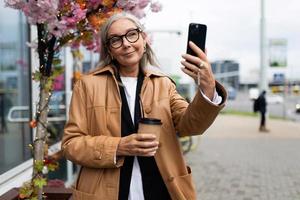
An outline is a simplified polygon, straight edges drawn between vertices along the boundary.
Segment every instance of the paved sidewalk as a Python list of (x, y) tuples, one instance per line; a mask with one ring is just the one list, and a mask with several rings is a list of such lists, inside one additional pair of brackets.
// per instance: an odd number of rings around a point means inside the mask
[(272, 132), (268, 133), (262, 133), (258, 132), (258, 127), (259, 119), (254, 117), (235, 116), (223, 114), (219, 116), (215, 122), (200, 139), (197, 149), (187, 155), (187, 162), (192, 168), (194, 181), (196, 185), (198, 193), (198, 199), (203, 200), (300, 200), (300, 123), (280, 120), (272, 120), (268, 119), (267, 123)]

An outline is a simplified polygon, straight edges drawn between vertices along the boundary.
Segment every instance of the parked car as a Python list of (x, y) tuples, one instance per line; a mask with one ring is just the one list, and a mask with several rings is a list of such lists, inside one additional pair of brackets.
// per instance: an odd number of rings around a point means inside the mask
[(267, 102), (270, 104), (279, 104), (283, 103), (284, 100), (282, 96), (275, 94), (267, 94), (266, 97)]
[(258, 98), (259, 94), (259, 89), (257, 88), (250, 88), (249, 91), (249, 98), (250, 100), (254, 100)]
[(295, 112), (299, 114), (300, 114), (300, 102), (298, 102), (295, 106)]

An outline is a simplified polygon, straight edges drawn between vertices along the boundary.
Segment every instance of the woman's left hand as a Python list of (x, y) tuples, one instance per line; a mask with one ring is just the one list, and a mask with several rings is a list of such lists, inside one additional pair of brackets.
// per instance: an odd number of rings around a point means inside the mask
[(183, 72), (193, 78), (203, 92), (208, 98), (212, 100), (214, 95), (215, 87), (215, 79), (209, 62), (205, 53), (198, 47), (192, 42), (190, 40), (189, 45), (194, 52), (195, 52), (196, 56), (193, 56), (189, 54), (185, 54), (181, 56), (186, 60), (181, 61), (181, 62), (184, 67), (181, 68)]

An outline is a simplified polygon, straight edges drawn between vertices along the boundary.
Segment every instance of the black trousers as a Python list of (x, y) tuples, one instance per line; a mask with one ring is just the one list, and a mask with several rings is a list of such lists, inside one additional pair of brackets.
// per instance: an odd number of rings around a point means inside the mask
[(266, 113), (264, 112), (260, 112), (261, 116), (260, 126), (263, 127), (261, 126), (265, 126), (266, 115), (265, 117)]

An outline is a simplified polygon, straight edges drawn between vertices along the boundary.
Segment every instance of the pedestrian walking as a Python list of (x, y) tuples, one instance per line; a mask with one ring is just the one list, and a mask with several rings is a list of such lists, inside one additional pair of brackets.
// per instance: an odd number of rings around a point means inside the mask
[[(212, 124), (219, 112), (223, 108), (226, 97), (226, 93), (222, 85), (215, 81), (208, 58), (205, 53), (193, 43), (189, 44), (197, 56), (184, 54), (182, 63), (183, 67), (182, 71), (196, 81), (199, 74), (201, 78), (196, 95), (189, 105), (177, 92), (174, 82), (160, 71), (153, 52), (148, 42), (146, 33), (143, 26), (137, 18), (127, 13), (118, 13), (109, 18), (101, 28), (101, 61), (98, 69), (88, 75), (82, 77), (74, 86), (70, 108), (69, 119), (65, 127), (62, 143), (62, 149), (66, 158), (81, 166), (77, 180), (74, 186), (73, 199), (78, 200), (166, 200), (170, 199), (183, 200), (196, 200), (196, 190), (192, 180), (190, 168), (186, 166), (176, 132), (183, 136), (201, 134)], [(154, 133), (139, 132), (139, 123), (142, 117), (159, 119), (162, 123), (158, 142)]]
[(269, 132), (269, 129), (266, 128), (266, 119), (267, 105), (266, 96), (266, 92), (264, 89), (259, 96), (255, 101), (255, 105), (254, 106), (256, 110), (260, 113), (260, 122), (259, 131), (262, 132)]

